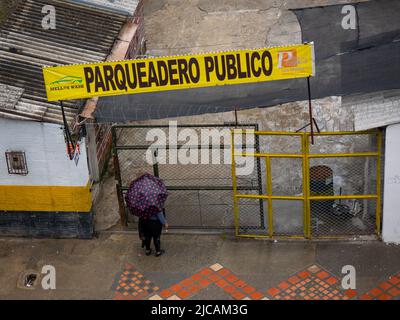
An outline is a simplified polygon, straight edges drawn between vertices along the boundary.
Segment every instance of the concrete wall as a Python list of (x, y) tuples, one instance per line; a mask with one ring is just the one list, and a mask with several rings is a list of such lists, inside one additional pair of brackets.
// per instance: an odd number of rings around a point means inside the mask
[[(58, 125), (27, 121), (11, 120), (0, 118), (0, 235), (61, 238), (66, 237), (91, 238), (93, 234), (93, 216), (91, 212), (92, 204), (85, 144), (81, 144), (81, 152), (78, 166), (68, 158), (62, 128)], [(8, 151), (25, 151), (27, 166), (29, 171), (27, 175), (8, 174), (5, 154)]]
[(385, 173), (384, 194), (383, 225), (383, 232), (382, 234), (384, 242), (400, 244), (400, 175), (400, 124), (387, 126), (386, 135)]
[(301, 33), (300, 26), (294, 13), (288, 9), (362, 2), (358, 0), (241, 0), (146, 0), (145, 5), (145, 33), (147, 53), (154, 56), (206, 52), (221, 50), (253, 48), (276, 45), (301, 43)]
[[(85, 144), (81, 145), (81, 152), (78, 164), (68, 158), (62, 128), (58, 125), (15, 120), (0, 119), (0, 211), (29, 212), (89, 212), (92, 206)], [(21, 151), (25, 152), (28, 171), (28, 175), (9, 174), (5, 155), (6, 151)]]
[[(70, 161), (68, 157), (62, 129), (60, 125), (44, 123), (3, 119), (0, 118), (0, 185), (51, 186), (86, 186), (89, 178), (85, 145), (82, 141), (80, 159), (77, 166), (74, 161)], [(19, 175), (9, 174), (5, 157), (5, 151), (24, 151), (26, 155), (27, 164), (29, 172), (27, 176)]]

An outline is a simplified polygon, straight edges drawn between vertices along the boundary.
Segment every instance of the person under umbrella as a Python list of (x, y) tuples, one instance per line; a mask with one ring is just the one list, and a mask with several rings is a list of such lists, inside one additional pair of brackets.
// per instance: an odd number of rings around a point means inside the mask
[(165, 251), (161, 249), (161, 238), (162, 228), (164, 225), (167, 231), (168, 227), (168, 224), (164, 216), (164, 212), (162, 211), (157, 214), (144, 221), (145, 246), (146, 250), (146, 255), (150, 255), (152, 253), (151, 246), (151, 240), (153, 240), (156, 252), (155, 251), (155, 256), (161, 256)]
[(150, 255), (152, 253), (151, 246), (151, 240), (153, 240), (156, 251), (155, 255), (159, 256), (163, 254), (165, 250), (161, 250), (161, 243), (160, 239), (163, 225), (168, 229), (168, 225), (163, 214), (164, 204), (168, 195), (164, 182), (159, 178), (147, 173), (146, 173), (132, 182), (125, 197), (126, 202), (129, 209), (133, 214), (139, 217), (140, 228), (139, 233), (144, 233), (144, 245), (146, 249), (146, 255)]

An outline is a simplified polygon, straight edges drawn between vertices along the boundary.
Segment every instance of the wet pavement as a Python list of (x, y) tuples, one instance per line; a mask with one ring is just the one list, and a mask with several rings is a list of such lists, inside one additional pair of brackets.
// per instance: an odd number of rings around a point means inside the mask
[[(268, 240), (240, 239), (218, 235), (163, 235), (162, 244), (166, 252), (162, 257), (144, 256), (136, 233), (102, 233), (98, 238), (91, 240), (63, 240), (0, 238), (0, 299), (160, 299), (214, 299), (333, 299), (400, 299), (400, 246), (388, 245), (378, 241), (353, 242), (343, 241), (283, 241), (273, 242)], [(41, 274), (43, 265), (53, 265), (56, 271), (56, 290), (44, 290), (40, 283), (45, 274)], [(342, 268), (346, 265), (354, 266), (356, 273), (356, 290), (345, 290), (342, 286)], [(38, 278), (34, 286), (27, 288), (22, 284), (25, 273), (36, 273)]]

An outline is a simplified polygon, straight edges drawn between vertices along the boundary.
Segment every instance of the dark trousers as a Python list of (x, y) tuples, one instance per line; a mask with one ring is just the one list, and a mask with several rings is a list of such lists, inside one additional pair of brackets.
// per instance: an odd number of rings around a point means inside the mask
[(145, 234), (144, 227), (145, 229), (144, 223), (145, 225), (145, 220), (143, 218), (139, 218), (138, 224), (138, 228), (139, 236), (140, 240), (142, 241), (141, 246), (143, 249), (145, 246)]
[(156, 252), (160, 252), (161, 248), (160, 240), (162, 229), (162, 224), (157, 220), (151, 220), (149, 219), (144, 221), (144, 226), (145, 242), (146, 250), (150, 250), (151, 242), (152, 238), (154, 243), (154, 244), (156, 251)]
[(144, 223), (145, 225), (145, 220), (143, 218), (139, 218), (138, 225), (139, 238), (142, 240), (146, 239), (145, 238), (144, 227), (145, 229)]

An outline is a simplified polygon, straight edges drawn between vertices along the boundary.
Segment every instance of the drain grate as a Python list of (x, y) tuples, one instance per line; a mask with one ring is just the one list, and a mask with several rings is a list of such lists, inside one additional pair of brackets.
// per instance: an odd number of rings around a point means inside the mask
[(30, 273), (24, 277), (24, 286), (29, 288), (35, 286), (37, 278), (37, 274)]
[(35, 289), (40, 279), (40, 275), (37, 271), (31, 270), (25, 270), (25, 271), (21, 273), (18, 280), (17, 287), (21, 289), (31, 289), (29, 290)]

